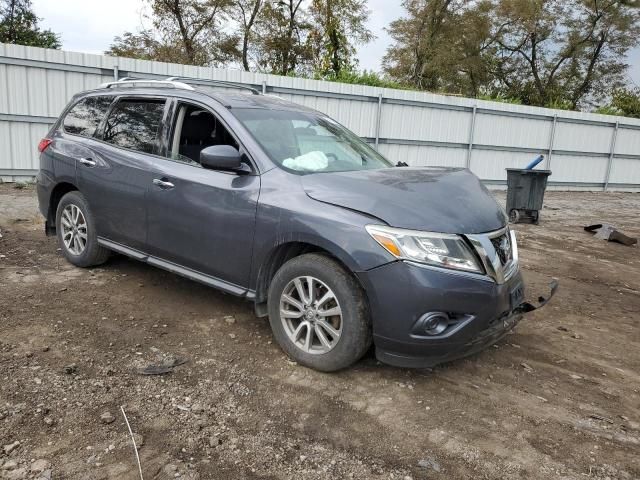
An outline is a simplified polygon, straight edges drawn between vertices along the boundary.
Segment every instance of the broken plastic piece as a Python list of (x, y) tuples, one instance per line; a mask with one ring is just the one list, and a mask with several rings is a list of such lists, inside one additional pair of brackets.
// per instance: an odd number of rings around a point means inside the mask
[(613, 225), (604, 223), (602, 224), (596, 224), (584, 227), (584, 230), (596, 234), (594, 237), (613, 242), (617, 242), (629, 246), (634, 245), (638, 243), (638, 239), (633, 237), (628, 236), (616, 229)]
[(538, 297), (538, 303), (539, 304), (535, 305), (529, 302), (525, 302), (518, 306), (516, 310), (519, 313), (526, 313), (540, 308), (547, 304), (555, 294), (558, 288), (559, 284), (558, 280), (554, 278), (549, 284), (550, 288), (550, 293), (547, 297), (541, 296)]

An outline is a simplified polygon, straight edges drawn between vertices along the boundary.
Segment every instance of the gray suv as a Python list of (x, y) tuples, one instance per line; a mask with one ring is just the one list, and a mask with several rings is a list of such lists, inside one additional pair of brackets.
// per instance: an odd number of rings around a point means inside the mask
[[(479, 351), (503, 337), (533, 305), (525, 302), (514, 233), (509, 230), (504, 212), (474, 174), (465, 169), (410, 167), (392, 164), (350, 131), (322, 113), (255, 91), (237, 93), (245, 86), (173, 77), (163, 81), (124, 79), (75, 96), (40, 145), (40, 169), (37, 180), (40, 209), (46, 220), (46, 234), (57, 235), (64, 257), (75, 266), (90, 267), (104, 263), (112, 250), (252, 301), (258, 316), (268, 316), (274, 337), (285, 352), (299, 363), (325, 372), (347, 367), (364, 355), (373, 343), (378, 360), (401, 367), (428, 367)], [(220, 84), (237, 88), (230, 94), (220, 89)]]

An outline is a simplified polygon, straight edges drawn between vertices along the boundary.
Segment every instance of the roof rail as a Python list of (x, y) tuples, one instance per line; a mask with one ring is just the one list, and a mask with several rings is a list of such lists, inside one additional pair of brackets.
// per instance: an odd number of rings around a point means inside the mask
[(102, 83), (99, 88), (108, 88), (126, 85), (135, 86), (138, 84), (151, 84), (152, 86), (156, 86), (194, 90), (193, 87), (183, 82), (175, 81), (171, 79), (163, 80), (157, 80), (132, 77), (125, 77), (117, 81)]
[(187, 84), (192, 83), (196, 84), (211, 85), (225, 87), (229, 87), (247, 90), (251, 91), (252, 94), (257, 95), (261, 95), (261, 92), (255, 88), (245, 84), (235, 82), (219, 80), (185, 77), (176, 76), (172, 77), (168, 77), (165, 81), (174, 82), (178, 81)]

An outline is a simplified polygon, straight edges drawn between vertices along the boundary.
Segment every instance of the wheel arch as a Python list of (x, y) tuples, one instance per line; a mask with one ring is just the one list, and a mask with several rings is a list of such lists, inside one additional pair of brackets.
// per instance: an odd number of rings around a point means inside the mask
[(343, 253), (339, 249), (306, 240), (302, 241), (291, 241), (279, 244), (273, 248), (264, 257), (259, 269), (255, 283), (256, 287), (255, 299), (256, 313), (259, 317), (267, 316), (267, 310), (266, 305), (269, 287), (272, 280), (277, 271), (288, 261), (295, 257), (309, 253), (318, 253), (326, 255), (336, 261), (356, 279), (366, 296), (366, 292), (358, 277), (355, 273), (358, 267)]
[(48, 212), (47, 213), (47, 235), (53, 235), (56, 231), (56, 214), (59, 203), (64, 195), (72, 191), (78, 191), (77, 186), (69, 182), (59, 182), (52, 190), (50, 195)]

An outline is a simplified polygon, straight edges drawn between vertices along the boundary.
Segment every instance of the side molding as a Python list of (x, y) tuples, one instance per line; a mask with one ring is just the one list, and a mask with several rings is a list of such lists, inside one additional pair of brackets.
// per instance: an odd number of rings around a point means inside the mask
[(136, 260), (141, 261), (179, 275), (189, 279), (231, 294), (251, 300), (255, 299), (255, 291), (247, 289), (220, 279), (191, 269), (147, 254), (116, 242), (111, 241), (98, 236), (98, 243), (106, 248), (125, 255)]

